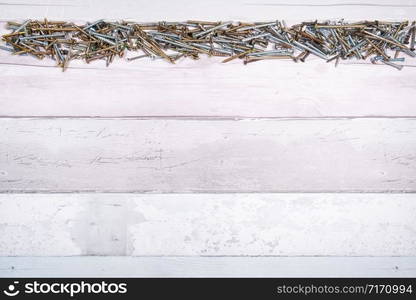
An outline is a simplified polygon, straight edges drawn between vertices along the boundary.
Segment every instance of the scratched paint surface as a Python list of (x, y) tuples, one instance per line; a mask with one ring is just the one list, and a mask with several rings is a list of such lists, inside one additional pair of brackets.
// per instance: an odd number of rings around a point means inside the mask
[[(379, 268), (388, 275), (415, 274), (414, 262), (398, 263), (395, 259), (416, 255), (414, 191), (416, 186), (415, 123), (416, 112), (414, 64), (409, 63), (401, 72), (386, 67), (345, 62), (337, 68), (313, 58), (305, 64), (286, 62), (261, 63), (244, 66), (237, 62), (224, 64), (209, 58), (172, 66), (161, 61), (119, 62), (107, 69), (103, 64), (74, 65), (65, 74), (54, 68), (52, 62), (18, 58), (0, 51), (0, 256), (0, 268), (16, 275), (49, 274), (56, 261), (48, 256), (54, 256), (67, 265), (61, 269), (74, 275), (72, 262), (64, 256), (85, 256), (93, 270), (107, 270), (114, 255), (148, 260), (141, 265), (148, 274), (191, 274), (205, 274), (202, 269), (209, 269), (210, 275), (230, 265), (237, 275), (261, 269), (277, 275), (282, 256), (368, 256), (351, 263), (329, 260), (314, 267), (317, 274), (337, 273), (338, 265), (361, 274)], [(99, 18), (149, 21), (158, 20), (266, 20), (285, 19), (289, 25), (304, 20), (345, 18), (350, 21), (415, 19), (416, 7), (415, 1), (305, 1), (203, 1), (121, 1), (115, 5), (113, 1), (40, 1), (20, 2), (12, 0), (0, 4), (0, 34), (6, 20), (47, 18), (81, 22)], [(263, 256), (269, 263), (252, 263), (240, 274), (230, 256), (251, 256)], [(160, 261), (149, 256), (185, 256), (184, 260)], [(43, 255), (47, 261), (10, 259)], [(198, 256), (214, 256), (227, 261), (201, 261)], [(372, 262), (370, 256), (386, 256), (386, 262)], [(117, 274), (133, 270), (120, 262)], [(101, 255), (107, 260), (96, 263), (92, 257)]]
[(331, 191), (386, 192), (415, 191), (416, 166), (415, 147), (416, 122), (412, 119), (379, 119), (333, 119), (284, 120), (173, 120), (33, 119), (0, 119), (0, 133), (4, 140), (0, 154), (1, 191), (44, 191), (147, 192), (234, 192), (243, 191), (256, 192)]

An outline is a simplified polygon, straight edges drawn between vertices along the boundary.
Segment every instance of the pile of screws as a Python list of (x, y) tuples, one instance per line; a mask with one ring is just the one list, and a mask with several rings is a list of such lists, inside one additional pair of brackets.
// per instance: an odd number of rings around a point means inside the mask
[(140, 58), (163, 59), (172, 63), (183, 57), (199, 60), (200, 54), (225, 57), (224, 63), (238, 58), (243, 60), (245, 64), (269, 59), (287, 59), (304, 62), (309, 55), (314, 55), (328, 62), (350, 59), (364, 60), (370, 57), (372, 64), (382, 63), (400, 70), (403, 66), (397, 63), (406, 60), (403, 55), (415, 57), (415, 39), (416, 27), (415, 22), (384, 22), (380, 21), (349, 23), (343, 21), (309, 22), (288, 26), (282, 21), (252, 23), (236, 22), (212, 22), (198, 21), (143, 23), (125, 21), (111, 22), (100, 20), (80, 26), (70, 22), (50, 21), (46, 20), (40, 21), (28, 20), (22, 23), (8, 22), (7, 26), (12, 32), (1, 37), (6, 44), (0, 48), (16, 55), (30, 55), (40, 59), (47, 57), (53, 58), (64, 71), (71, 60), (81, 59), (88, 63), (95, 60), (106, 60), (107, 67), (116, 57), (122, 57), (129, 51), (140, 52), (135, 56), (127, 58), (129, 62)]

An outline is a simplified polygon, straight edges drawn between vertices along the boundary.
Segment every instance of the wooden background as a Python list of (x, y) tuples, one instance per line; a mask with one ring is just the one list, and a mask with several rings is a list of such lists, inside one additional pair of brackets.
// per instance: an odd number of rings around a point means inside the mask
[[(336, 67), (312, 56), (305, 64), (281, 61), (256, 63), (245, 66), (238, 60), (222, 65), (219, 59), (205, 57), (197, 62), (183, 60), (173, 66), (161, 61), (119, 61), (107, 68), (103, 62), (86, 64), (76, 62), (64, 73), (51, 62), (13, 56), (2, 50), (0, 57), (0, 276), (416, 276), (416, 61), (409, 58), (402, 72), (386, 66), (346, 60)], [(199, 19), (261, 21), (284, 19), (290, 24), (307, 20), (344, 18), (351, 21), (368, 19), (391, 20), (416, 19), (416, 1), (299, 0), (295, 2), (254, 0), (212, 1), (83, 1), (10, 1), (0, 4), (0, 33), (5, 33), (5, 21), (44, 18), (84, 22), (101, 18), (146, 21)]]

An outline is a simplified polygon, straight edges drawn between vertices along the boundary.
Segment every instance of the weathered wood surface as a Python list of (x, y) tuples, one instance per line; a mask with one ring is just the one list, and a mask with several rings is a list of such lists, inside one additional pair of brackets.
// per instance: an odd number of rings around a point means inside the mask
[(0, 195), (0, 256), (65, 256), (82, 255), (161, 256), (416, 256), (416, 196), (412, 194), (169, 194), (163, 195), (93, 194), (36, 194)]
[(348, 119), (286, 120), (276, 119), (254, 120), (156, 120), (53, 119), (4, 119), (0, 119), (0, 192), (56, 191), (159, 192), (239, 192), (291, 192), (295, 191), (368, 192), (416, 192), (416, 119)]
[[(64, 74), (49, 61), (38, 61), (28, 57), (16, 57), (0, 50), (0, 257), (0, 277), (9, 276), (275, 276), (293, 277), (324, 276), (415, 276), (416, 164), (416, 92), (415, 62), (407, 59), (406, 67), (400, 72), (388, 67), (345, 61), (337, 68), (313, 57), (305, 64), (288, 62), (261, 62), (245, 66), (238, 61), (222, 64), (219, 59), (209, 58), (170, 65), (162, 61), (117, 62), (108, 69), (101, 62), (89, 64), (76, 63)], [(148, 21), (197, 19), (254, 21), (284, 19), (290, 24), (306, 20), (344, 18), (351, 21), (368, 19), (391, 20), (415, 19), (416, 5), (415, 1), (300, 0), (295, 3), (279, 1), (147, 1), (40, 1), (20, 2), (11, 0), (0, 4), (0, 34), (5, 32), (5, 21), (44, 17), (82, 22), (102, 18)], [(391, 257), (329, 257), (334, 256), (395, 256)]]

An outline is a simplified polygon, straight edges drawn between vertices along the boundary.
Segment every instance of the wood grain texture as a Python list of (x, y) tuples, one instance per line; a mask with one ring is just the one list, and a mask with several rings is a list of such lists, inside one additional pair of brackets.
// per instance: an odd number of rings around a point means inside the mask
[(78, 277), (82, 278), (91, 277), (223, 277), (348, 277), (382, 277), (386, 278), (395, 277), (416, 277), (416, 257), (410, 257), (95, 257), (0, 257), (0, 277)]
[[(165, 276), (281, 276), (308, 277), (343, 276), (394, 277), (415, 276), (416, 180), (416, 139), (415, 62), (407, 58), (406, 67), (400, 72), (385, 66), (374, 66), (367, 63), (342, 62), (338, 69), (313, 57), (305, 64), (286, 62), (262, 62), (244, 66), (238, 60), (222, 65), (218, 59), (207, 58), (170, 65), (160, 61), (117, 62), (108, 69), (101, 63), (76, 63), (64, 74), (50, 61), (38, 61), (28, 57), (16, 57), (0, 50), (0, 256), (0, 276), (82, 276)], [(161, 1), (86, 1), (10, 1), (0, 3), (0, 34), (5, 32), (5, 21), (44, 18), (82, 22), (102, 18), (148, 21), (197, 19), (254, 21), (284, 19), (290, 24), (305, 20), (345, 18), (350, 21), (368, 19), (391, 20), (415, 19), (416, 7), (415, 1), (304, 0), (290, 1)], [(390, 257), (329, 257), (334, 256), (396, 256)]]
[(56, 191), (155, 192), (289, 192), (293, 191), (330, 192), (412, 192), (416, 191), (416, 138), (416, 119), (301, 119), (228, 120), (197, 120), (93, 119), (4, 119), (0, 119), (0, 192)]
[(416, 256), (416, 199), (414, 194), (199, 194), (138, 195), (127, 194), (36, 194), (0, 195), (0, 256), (71, 256), (75, 255), (146, 256)]

